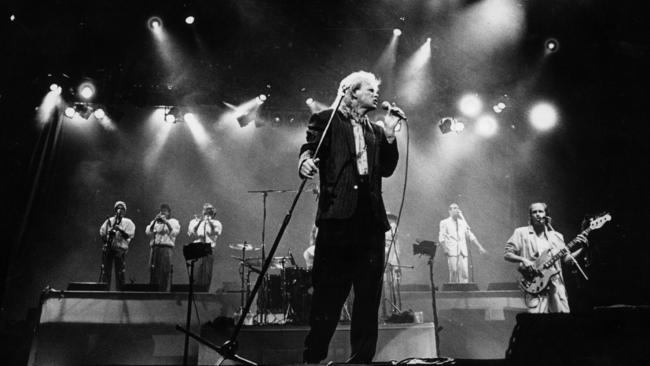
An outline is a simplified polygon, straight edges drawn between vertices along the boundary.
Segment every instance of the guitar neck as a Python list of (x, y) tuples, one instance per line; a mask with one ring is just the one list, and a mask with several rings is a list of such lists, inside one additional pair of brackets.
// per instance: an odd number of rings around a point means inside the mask
[[(566, 248), (563, 248), (556, 253), (546, 262), (545, 261), (544, 267), (549, 267), (558, 260), (566, 255), (567, 253), (571, 252), (578, 243), (577, 236), (572, 241), (566, 244)], [(592, 230), (591, 228), (587, 228), (579, 234), (585, 236), (589, 234)]]
[(578, 236), (582, 235), (585, 236), (586, 236), (594, 229), (588, 228), (584, 230), (577, 236), (571, 241), (568, 243), (566, 245), (569, 251), (573, 251), (574, 247), (578, 244)]

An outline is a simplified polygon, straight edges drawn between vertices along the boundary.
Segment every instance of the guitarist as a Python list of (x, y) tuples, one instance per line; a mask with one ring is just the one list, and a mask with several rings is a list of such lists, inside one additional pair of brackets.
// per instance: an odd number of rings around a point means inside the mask
[(122, 286), (125, 282), (125, 257), (129, 247), (129, 244), (133, 237), (135, 232), (135, 226), (133, 222), (124, 216), (126, 212), (126, 204), (122, 201), (117, 201), (114, 205), (115, 215), (106, 219), (100, 228), (100, 235), (104, 243), (103, 248), (103, 255), (99, 282), (107, 283), (110, 289), (111, 275), (112, 268), (114, 263), (115, 267), (116, 281), (116, 289), (121, 290)]
[[(551, 249), (555, 252), (566, 247), (563, 235), (553, 229), (551, 225), (551, 219), (548, 213), (547, 203), (538, 202), (530, 205), (529, 210), (529, 226), (516, 228), (513, 234), (507, 242), (505, 248), (504, 259), (511, 262), (519, 263), (521, 272), (534, 269), (535, 261), (544, 251)], [(561, 271), (561, 264), (558, 260), (554, 265), (560, 273), (552, 277), (548, 287), (536, 296), (524, 292), (524, 299), (530, 313), (542, 313), (561, 312), (568, 313), (570, 309), (566, 290)], [(583, 235), (578, 235), (576, 241), (581, 244), (587, 244), (587, 238)], [(572, 253), (573, 256), (579, 255), (581, 248)], [(570, 260), (569, 255), (565, 255), (564, 262)]]

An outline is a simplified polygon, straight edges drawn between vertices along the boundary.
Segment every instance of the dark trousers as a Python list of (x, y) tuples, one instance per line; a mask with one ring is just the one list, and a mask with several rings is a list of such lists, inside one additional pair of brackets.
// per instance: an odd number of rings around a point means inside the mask
[(202, 292), (208, 292), (210, 289), (211, 279), (212, 281), (213, 264), (214, 258), (212, 254), (200, 258), (195, 262), (194, 276), (195, 280), (194, 282), (195, 290)]
[(116, 289), (121, 290), (125, 282), (126, 250), (115, 248), (109, 248), (108, 246), (104, 246), (103, 250), (101, 270), (100, 271), (99, 282), (107, 283), (110, 290), (111, 274), (114, 264), (116, 279)]
[(169, 292), (171, 289), (172, 261), (173, 247), (164, 245), (155, 245), (151, 247), (150, 254), (150, 283), (158, 285), (158, 290), (164, 292)]
[(350, 340), (351, 344), (351, 355), (347, 362), (352, 363), (370, 363), (375, 353), (378, 331), (378, 311), (380, 303), (384, 254), (384, 232), (380, 224), (375, 221), (370, 213), (369, 206), (365, 200), (360, 200), (359, 207), (352, 218), (343, 220), (323, 220), (319, 224), (319, 232), (316, 242), (314, 264), (312, 273), (314, 290), (310, 315), (310, 331), (305, 340), (305, 348), (302, 361), (309, 363), (317, 363), (326, 358), (330, 341), (338, 323), (343, 305), (352, 287), (354, 294), (354, 301), (352, 309), (351, 330)]

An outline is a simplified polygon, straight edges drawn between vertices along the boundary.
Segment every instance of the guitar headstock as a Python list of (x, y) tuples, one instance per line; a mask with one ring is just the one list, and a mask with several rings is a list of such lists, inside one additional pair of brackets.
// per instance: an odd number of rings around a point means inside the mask
[(592, 230), (601, 228), (604, 224), (612, 219), (611, 215), (608, 213), (604, 213), (594, 218), (590, 221), (589, 228), (590, 229)]

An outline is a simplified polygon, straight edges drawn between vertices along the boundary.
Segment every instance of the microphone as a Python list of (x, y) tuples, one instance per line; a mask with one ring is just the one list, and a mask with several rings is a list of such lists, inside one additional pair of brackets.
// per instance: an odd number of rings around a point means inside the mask
[(402, 110), (386, 101), (383, 101), (381, 104), (382, 109), (386, 110), (390, 113), (402, 119), (407, 120), (406, 116)]
[(464, 217), (461, 210), (459, 210), (459, 216), (461, 220), (465, 221), (465, 222), (467, 225), (468, 230), (471, 229), (468, 223), (467, 224), (467, 220)]

